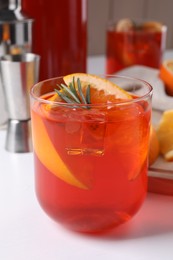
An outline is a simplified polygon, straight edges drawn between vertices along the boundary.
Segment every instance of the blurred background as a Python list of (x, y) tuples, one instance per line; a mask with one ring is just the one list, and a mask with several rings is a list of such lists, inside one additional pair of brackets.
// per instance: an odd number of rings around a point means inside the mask
[(161, 21), (168, 26), (167, 39), (167, 46), (166, 44), (167, 49), (173, 49), (173, 1), (171, 0), (112, 0), (88, 0), (88, 54), (91, 55), (105, 54), (106, 32), (107, 21), (114, 19), (116, 20), (122, 18), (143, 18)]

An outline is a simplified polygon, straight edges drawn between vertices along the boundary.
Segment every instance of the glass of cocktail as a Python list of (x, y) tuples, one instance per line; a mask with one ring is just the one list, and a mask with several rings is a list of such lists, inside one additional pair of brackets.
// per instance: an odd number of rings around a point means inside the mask
[(128, 220), (138, 211), (144, 200), (147, 188), (148, 145), (149, 139), (152, 87), (145, 81), (126, 77), (114, 76), (104, 77), (79, 73), (68, 76), (50, 79), (38, 83), (31, 89), (31, 105), (32, 127), (35, 167), (35, 176), (36, 192), (39, 203), (46, 213), (56, 221), (73, 230), (87, 233), (106, 231)]
[(142, 65), (158, 69), (160, 66), (162, 61), (163, 55), (166, 45), (166, 37), (167, 27), (159, 22), (153, 21), (135, 21), (128, 19), (122, 19), (115, 23), (113, 22), (109, 24), (106, 34), (107, 47), (106, 54), (106, 74), (112, 74), (126, 67), (134, 65)]

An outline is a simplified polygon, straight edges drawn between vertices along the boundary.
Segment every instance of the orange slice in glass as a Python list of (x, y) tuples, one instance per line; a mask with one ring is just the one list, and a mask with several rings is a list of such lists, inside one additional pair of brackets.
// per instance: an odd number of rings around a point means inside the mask
[(67, 183), (82, 189), (88, 189), (89, 187), (76, 178), (70, 171), (58, 154), (53, 145), (48, 135), (47, 131), (43, 122), (40, 116), (38, 116), (35, 112), (31, 112), (33, 113), (32, 119), (34, 128), (33, 135), (33, 144), (35, 152), (39, 159), (48, 170), (54, 174), (59, 178)]
[(160, 70), (160, 77), (163, 81), (165, 85), (165, 89), (168, 95), (169, 95), (173, 96), (173, 60), (165, 60), (162, 64)]

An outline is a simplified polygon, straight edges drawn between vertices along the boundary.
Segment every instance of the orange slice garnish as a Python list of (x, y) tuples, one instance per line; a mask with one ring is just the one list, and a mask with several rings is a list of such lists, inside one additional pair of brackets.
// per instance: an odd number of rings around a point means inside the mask
[(132, 99), (131, 95), (127, 92), (118, 86), (114, 83), (107, 79), (94, 75), (82, 73), (76, 73), (65, 76), (64, 78), (63, 78), (66, 84), (69, 85), (69, 83), (73, 81), (73, 77), (75, 79), (75, 83), (77, 84), (76, 82), (78, 78), (79, 78), (81, 82), (81, 86), (84, 91), (89, 84), (91, 88), (91, 102), (92, 104), (101, 103), (113, 102), (117, 102), (120, 100), (125, 100)]
[(134, 29), (134, 23), (131, 19), (125, 18), (126, 19), (122, 19), (117, 22), (115, 29), (117, 32), (126, 32), (130, 30)]
[(160, 70), (160, 77), (163, 81), (165, 84), (165, 89), (168, 95), (169, 95), (173, 96), (173, 60), (165, 60), (162, 64)]
[[(72, 83), (74, 78), (75, 85), (77, 85), (77, 79), (80, 79), (81, 83), (82, 90), (85, 94), (86, 87), (90, 84), (91, 100), (91, 104), (97, 104), (95, 103), (101, 104), (99, 103), (117, 102), (121, 100), (127, 100), (132, 99), (132, 96), (127, 92), (112, 82), (107, 79), (99, 77), (95, 75), (88, 74), (82, 73), (74, 73), (63, 77), (63, 79), (67, 86), (71, 83)], [(53, 96), (48, 99), (50, 101), (54, 101), (61, 102), (61, 100), (57, 93), (56, 92)], [(53, 104), (51, 105), (52, 104), (48, 105), (47, 106), (48, 111), (49, 109), (54, 108)]]
[(148, 21), (143, 23), (141, 28), (143, 31), (150, 32), (161, 32), (162, 30), (163, 25), (161, 23), (154, 21)]

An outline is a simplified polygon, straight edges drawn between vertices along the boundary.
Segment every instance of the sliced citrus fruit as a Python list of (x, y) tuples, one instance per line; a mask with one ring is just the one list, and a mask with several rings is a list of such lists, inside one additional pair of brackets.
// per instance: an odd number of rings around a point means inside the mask
[(160, 151), (164, 156), (165, 159), (170, 161), (173, 160), (173, 153), (171, 152), (173, 149), (173, 110), (168, 110), (164, 112), (160, 121), (157, 129), (157, 133), (160, 145)]
[(155, 128), (151, 125), (150, 130), (150, 135), (149, 150), (149, 166), (150, 166), (155, 162), (159, 155), (160, 150), (159, 143), (159, 142)]
[(148, 160), (148, 136), (149, 136), (147, 127), (146, 127), (148, 123), (143, 121), (139, 127), (139, 129), (135, 129), (133, 133), (131, 135), (134, 140), (131, 141), (131, 145), (128, 147), (131, 147), (128, 152), (129, 154), (130, 161), (127, 163), (130, 165), (128, 177), (129, 180), (133, 180), (137, 178), (143, 171), (146, 171), (146, 168)]
[(75, 84), (77, 84), (77, 79), (79, 78), (81, 82), (81, 86), (84, 91), (87, 86), (90, 85), (91, 91), (91, 104), (113, 102), (119, 102), (117, 101), (124, 99), (122, 100), (132, 99), (131, 95), (127, 92), (112, 82), (107, 79), (103, 78), (100, 77), (95, 75), (82, 73), (76, 73), (65, 76), (64, 79), (63, 77), (65, 83), (68, 85), (73, 81), (73, 78), (75, 80)]
[[(95, 75), (88, 74), (82, 73), (76, 73), (65, 76), (63, 79), (69, 89), (69, 84), (73, 82), (73, 79), (75, 84), (76, 90), (78, 92), (77, 84), (77, 80), (80, 79), (81, 85), (82, 90), (83, 94), (86, 94), (86, 89), (89, 85), (90, 87), (91, 104), (101, 103), (116, 102), (120, 101), (121, 100), (125, 100), (132, 99), (132, 96), (127, 92), (112, 82), (108, 80)], [(56, 92), (54, 95), (47, 99), (50, 101), (62, 102), (62, 100)], [(51, 104), (47, 104), (49, 105), (46, 105), (46, 110), (55, 109), (56, 111), (56, 105)]]
[(160, 77), (163, 81), (165, 84), (165, 89), (168, 95), (169, 95), (173, 96), (173, 60), (165, 60), (162, 64), (160, 68)]
[(160, 32), (162, 30), (162, 26), (164, 26), (160, 23), (155, 21), (146, 21), (148, 22), (144, 22), (142, 25), (141, 29), (148, 32)]
[(35, 112), (31, 112), (33, 113), (32, 119), (34, 127), (33, 136), (33, 144), (35, 152), (39, 159), (48, 170), (54, 174), (59, 178), (67, 183), (80, 188), (83, 189), (88, 189), (89, 187), (76, 178), (70, 171), (58, 154), (53, 145), (48, 135), (44, 124), (40, 116), (38, 116)]
[(117, 32), (126, 32), (130, 30), (134, 29), (134, 22), (131, 20), (127, 18), (123, 19), (122, 19), (117, 22), (116, 27), (117, 28), (115, 28)]

